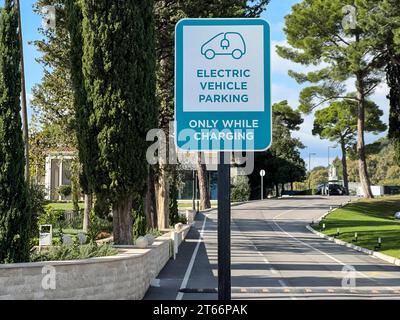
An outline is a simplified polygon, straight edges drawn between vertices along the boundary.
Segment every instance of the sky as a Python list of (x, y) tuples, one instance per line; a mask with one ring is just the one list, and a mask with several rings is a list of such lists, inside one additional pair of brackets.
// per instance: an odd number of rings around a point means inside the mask
[[(292, 5), (302, 0), (272, 0), (262, 15), (271, 25), (272, 56), (271, 60), (272, 66), (272, 104), (286, 99), (293, 108), (297, 108), (299, 103), (299, 93), (303, 87), (296, 83), (292, 78), (288, 76), (288, 70), (305, 71), (305, 67), (283, 59), (277, 55), (275, 49), (276, 45), (286, 45), (286, 38), (283, 31), (284, 25), (284, 17), (291, 12)], [(35, 46), (29, 43), (42, 38), (37, 29), (41, 26), (41, 17), (33, 12), (33, 5), (36, 0), (21, 0), (24, 43), (24, 51), (28, 100), (30, 99), (32, 87), (36, 84), (40, 83), (43, 73), (43, 68), (35, 59), (39, 57), (40, 53), (36, 51)], [(300, 152), (308, 167), (310, 153), (315, 154), (311, 158), (311, 168), (321, 165), (328, 166), (328, 146), (334, 146), (335, 143), (320, 139), (311, 133), (313, 125), (313, 115), (304, 117), (304, 122), (300, 130), (293, 135), (299, 138), (307, 148)], [(386, 98), (388, 91), (388, 87), (384, 84), (377, 89), (375, 94), (372, 98), (381, 108), (384, 111), (383, 122), (388, 123), (389, 104)], [(340, 147), (334, 149), (330, 148), (330, 162), (337, 156), (341, 157)], [(370, 134), (366, 134), (366, 142), (370, 143), (377, 139), (385, 134), (377, 136)], [(354, 87), (353, 81), (349, 81), (349, 88)], [(29, 107), (28, 115), (32, 115), (32, 111)]]

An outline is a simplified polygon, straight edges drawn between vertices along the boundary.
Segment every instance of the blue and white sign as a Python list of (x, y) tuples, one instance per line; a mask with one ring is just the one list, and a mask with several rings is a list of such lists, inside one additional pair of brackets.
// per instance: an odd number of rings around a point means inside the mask
[(270, 49), (270, 26), (264, 19), (183, 19), (176, 25), (175, 106), (175, 138), (177, 146), (180, 150), (195, 151), (263, 151), (269, 148), (272, 136), (271, 131), (272, 126), (271, 113)]

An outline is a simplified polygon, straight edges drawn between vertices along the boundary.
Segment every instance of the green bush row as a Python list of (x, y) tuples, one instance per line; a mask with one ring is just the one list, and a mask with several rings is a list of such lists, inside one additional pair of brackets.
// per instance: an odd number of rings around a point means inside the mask
[(31, 254), (30, 259), (31, 262), (56, 261), (76, 260), (93, 258), (96, 257), (111, 256), (116, 255), (118, 251), (108, 244), (99, 245), (95, 243), (91, 243), (87, 245), (79, 245), (75, 243), (70, 246), (64, 246), (64, 245), (43, 250), (40, 252), (36, 251)]

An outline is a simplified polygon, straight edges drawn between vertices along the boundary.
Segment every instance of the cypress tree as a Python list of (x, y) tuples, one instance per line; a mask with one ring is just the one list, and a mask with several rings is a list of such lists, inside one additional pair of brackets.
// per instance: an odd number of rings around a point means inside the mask
[(92, 166), (89, 183), (95, 193), (104, 195), (110, 200), (113, 210), (113, 221), (114, 243), (119, 244), (132, 244), (132, 210), (134, 197), (145, 194), (147, 171), (146, 152), (148, 145), (146, 138), (147, 131), (156, 126), (155, 87), (155, 64), (153, 6), (153, 0), (83, 0), (82, 5), (83, 70), (84, 84), (87, 95), (88, 109), (87, 131), (96, 133), (96, 138), (91, 141), (97, 154), (89, 154), (96, 164)]
[(89, 227), (89, 218), (91, 209), (92, 197), (92, 189), (89, 185), (93, 185), (94, 181), (90, 181), (94, 176), (95, 161), (99, 152), (97, 144), (95, 142), (97, 132), (95, 126), (88, 126), (90, 119), (90, 115), (93, 111), (93, 105), (88, 102), (87, 95), (84, 84), (82, 65), (83, 46), (82, 31), (82, 9), (80, 0), (66, 0), (65, 4), (67, 20), (67, 26), (70, 37), (70, 47), (69, 51), (70, 61), (70, 69), (74, 99), (73, 103), (75, 114), (74, 126), (76, 131), (79, 160), (81, 165), (80, 176), (80, 184), (85, 196), (85, 208), (83, 226), (83, 230), (87, 232)]
[(30, 207), (28, 199), (28, 191), (24, 176), (25, 159), (24, 154), (24, 146), (20, 113), (21, 109), (20, 100), (21, 86), (20, 55), (20, 47), (18, 37), (18, 22), (17, 7), (14, 0), (6, 0), (0, 16), (0, 263), (11, 263), (27, 261), (29, 257), (30, 215)]

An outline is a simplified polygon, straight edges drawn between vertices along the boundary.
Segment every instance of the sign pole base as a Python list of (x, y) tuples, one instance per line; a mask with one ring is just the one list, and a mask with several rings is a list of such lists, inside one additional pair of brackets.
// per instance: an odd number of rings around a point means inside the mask
[[(218, 300), (231, 300), (231, 215), (230, 192), (230, 153), (221, 152), (219, 153), (218, 174)], [(225, 160), (225, 154), (227, 159)]]

